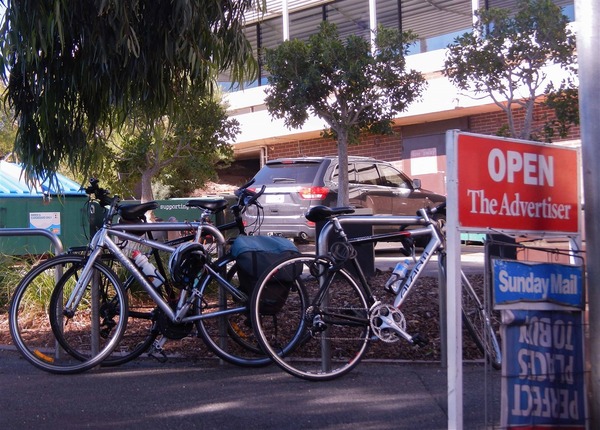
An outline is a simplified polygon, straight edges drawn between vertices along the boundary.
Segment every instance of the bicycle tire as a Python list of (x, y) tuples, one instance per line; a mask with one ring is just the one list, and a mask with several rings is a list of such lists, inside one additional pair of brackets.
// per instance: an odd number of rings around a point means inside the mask
[[(128, 298), (128, 317), (127, 326), (118, 345), (109, 356), (102, 361), (101, 366), (108, 367), (124, 364), (137, 358), (150, 348), (159, 333), (156, 321), (156, 305), (131, 274), (122, 285), (124, 291)], [(85, 352), (81, 352), (64, 337), (57, 328), (60, 324), (56, 321), (62, 318), (53, 311), (63, 307), (58, 302), (62, 297), (62, 289), (55, 287), (50, 300), (49, 314), (51, 321), (55, 321), (56, 338), (63, 349), (72, 356), (82, 361), (86, 359)], [(81, 264), (74, 263), (63, 275), (56, 287), (72, 282), (68, 278), (74, 276), (76, 282), (86, 260), (81, 260)], [(102, 262), (112, 269), (117, 276), (121, 278), (120, 274), (128, 275), (128, 270), (121, 271), (116, 258), (110, 254), (102, 257)], [(104, 310), (108, 313), (107, 317), (119, 309), (105, 302)], [(100, 291), (104, 291), (111, 286), (107, 284), (108, 278), (99, 279)]]
[[(60, 327), (65, 331), (60, 335), (72, 346), (78, 345), (83, 356), (83, 360), (65, 352), (60, 346), (56, 334), (57, 330), (56, 323), (50, 315), (50, 300), (55, 288), (68, 291), (73, 287), (73, 277), (62, 278), (62, 274), (69, 271), (73, 265), (82, 266), (84, 257), (66, 254), (54, 257), (32, 268), (19, 283), (11, 300), (9, 311), (9, 326), (14, 345), (31, 364), (45, 371), (58, 374), (71, 374), (83, 372), (97, 366), (108, 357), (120, 341), (127, 324), (127, 298), (116, 275), (105, 265), (99, 262), (94, 263), (94, 273), (106, 278), (111, 287), (107, 291), (112, 297), (116, 297), (121, 305), (113, 317), (103, 320), (99, 315), (97, 325), (100, 330), (110, 326), (110, 331), (106, 332), (106, 337), (92, 335), (96, 325), (93, 321), (96, 308), (92, 305), (92, 289), (88, 286), (69, 324)], [(58, 314), (63, 315), (57, 309), (53, 311), (55, 321)], [(98, 314), (102, 305), (98, 303)]]
[[(368, 299), (360, 285), (347, 270), (333, 268), (330, 260), (312, 255), (301, 255), (285, 259), (273, 265), (265, 272), (253, 294), (251, 303), (252, 321), (256, 336), (262, 348), (278, 366), (291, 375), (310, 381), (322, 381), (334, 379), (347, 373), (357, 366), (366, 352), (371, 336)], [(294, 280), (293, 286), (299, 293), (289, 297), (274, 315), (266, 315), (261, 309), (273, 294), (273, 289), (286, 288), (291, 273)], [(318, 288), (321, 281), (324, 289)]]
[[(249, 298), (246, 303), (235, 298), (214, 276), (209, 274), (202, 277), (200, 281), (200, 299), (195, 312), (204, 318), (197, 321), (198, 334), (209, 348), (216, 356), (229, 363), (243, 367), (261, 367), (271, 364), (271, 359), (261, 349), (251, 327), (248, 306)], [(233, 257), (227, 256), (218, 262), (215, 268), (231, 285), (239, 288), (239, 282), (237, 278), (237, 268)], [(222, 315), (216, 315), (218, 311)]]
[(502, 355), (499, 341), (494, 328), (489, 314), (472, 285), (462, 272), (462, 316), (463, 322), (472, 339), (494, 369), (500, 369), (502, 365)]

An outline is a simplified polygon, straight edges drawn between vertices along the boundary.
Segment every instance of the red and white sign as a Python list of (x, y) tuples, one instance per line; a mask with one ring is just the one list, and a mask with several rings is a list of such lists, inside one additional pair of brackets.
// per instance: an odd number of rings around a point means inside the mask
[(579, 229), (579, 196), (578, 159), (576, 149), (466, 134), (457, 134), (457, 154), (458, 170), (457, 174), (458, 194), (459, 224), (461, 228), (486, 228), (521, 231), (540, 231), (570, 233), (577, 233)]

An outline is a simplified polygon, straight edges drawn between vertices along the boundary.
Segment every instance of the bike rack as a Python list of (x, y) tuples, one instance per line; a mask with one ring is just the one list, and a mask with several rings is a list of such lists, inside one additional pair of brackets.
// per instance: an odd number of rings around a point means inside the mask
[[(0, 237), (5, 237), (12, 236), (16, 237), (33, 236), (42, 236), (48, 238), (51, 242), (54, 248), (55, 255), (62, 254), (64, 250), (62, 242), (58, 236), (50, 231), (43, 229), (17, 228), (0, 228)], [(55, 352), (57, 359), (64, 353), (57, 343)], [(62, 276), (61, 270), (57, 270), (55, 274), (56, 282), (58, 282)]]
[[(341, 216), (338, 218), (341, 224), (370, 225), (370, 226), (381, 225), (404, 226), (425, 225), (425, 224), (422, 218), (417, 216), (359, 216), (361, 215), (351, 216)], [(320, 255), (324, 255), (327, 254), (329, 248), (328, 237), (334, 225), (328, 220), (323, 227), (319, 235), (317, 243), (318, 248), (316, 252)]]
[(54, 247), (55, 254), (59, 254), (63, 253), (64, 249), (61, 241), (59, 237), (55, 234), (47, 230), (43, 229), (17, 228), (0, 228), (0, 237), (9, 236), (16, 236), (20, 237), (25, 236), (43, 236), (48, 238), (52, 243)]

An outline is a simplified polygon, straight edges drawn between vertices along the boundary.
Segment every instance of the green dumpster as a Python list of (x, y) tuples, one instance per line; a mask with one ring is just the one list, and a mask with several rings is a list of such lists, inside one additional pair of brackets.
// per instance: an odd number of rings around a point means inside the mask
[[(56, 234), (62, 242), (64, 249), (74, 246), (81, 246), (87, 244), (89, 240), (89, 231), (86, 206), (87, 196), (82, 190), (79, 184), (61, 175), (57, 176), (57, 183), (51, 187), (47, 184), (38, 182), (32, 187), (27, 184), (22, 175), (22, 167), (17, 164), (0, 161), (0, 228), (20, 228), (24, 229), (39, 228), (48, 230)], [(42, 254), (51, 250), (52, 246), (47, 238), (36, 236), (4, 237), (0, 238), (0, 253), (11, 255)]]

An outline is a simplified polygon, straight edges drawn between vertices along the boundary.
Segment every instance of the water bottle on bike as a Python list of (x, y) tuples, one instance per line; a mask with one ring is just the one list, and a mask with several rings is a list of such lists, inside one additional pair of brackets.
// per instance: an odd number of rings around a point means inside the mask
[(136, 264), (149, 279), (153, 286), (158, 289), (163, 284), (165, 280), (152, 263), (148, 259), (145, 255), (138, 250), (135, 250), (132, 254), (132, 258)]
[(384, 287), (385, 290), (392, 293), (397, 294), (400, 289), (404, 279), (409, 271), (410, 265), (410, 259), (406, 259), (397, 263), (394, 269), (392, 274), (386, 283)]

